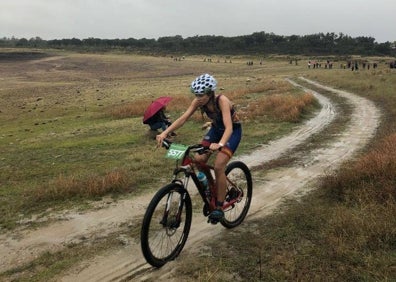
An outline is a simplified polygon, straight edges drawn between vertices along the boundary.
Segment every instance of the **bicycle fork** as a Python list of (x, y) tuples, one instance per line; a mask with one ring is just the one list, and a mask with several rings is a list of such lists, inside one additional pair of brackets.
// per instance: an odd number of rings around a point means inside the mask
[(181, 215), (183, 210), (185, 197), (186, 197), (186, 192), (183, 192), (183, 194), (179, 196), (179, 195), (180, 194), (176, 193), (179, 198), (177, 211), (175, 215), (170, 214), (171, 204), (174, 196), (174, 192), (172, 192), (168, 194), (168, 199), (167, 197), (166, 205), (164, 210), (164, 214), (161, 221), (160, 222), (164, 228), (176, 229), (180, 226), (181, 220)]

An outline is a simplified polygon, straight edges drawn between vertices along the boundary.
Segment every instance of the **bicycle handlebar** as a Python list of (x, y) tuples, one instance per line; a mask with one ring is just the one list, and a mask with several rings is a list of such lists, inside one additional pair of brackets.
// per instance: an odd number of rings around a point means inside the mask
[[(188, 151), (191, 151), (196, 152), (199, 154), (203, 154), (211, 150), (209, 148), (208, 146), (204, 146), (201, 144), (194, 144), (196, 145), (192, 145), (188, 146)], [(168, 150), (170, 147), (172, 143), (172, 141), (168, 139), (164, 139), (162, 143), (162, 147), (166, 148)]]
[(168, 139), (164, 139), (162, 142), (162, 147), (166, 148), (167, 151), (170, 147), (170, 145), (173, 143)]

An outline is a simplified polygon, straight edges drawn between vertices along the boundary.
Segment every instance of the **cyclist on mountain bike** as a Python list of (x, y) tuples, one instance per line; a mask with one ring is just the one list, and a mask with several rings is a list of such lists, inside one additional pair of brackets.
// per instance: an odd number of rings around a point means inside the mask
[[(206, 74), (202, 74), (192, 81), (190, 88), (195, 97), (186, 111), (165, 130), (160, 134), (156, 136), (159, 147), (170, 132), (173, 132), (184, 124), (193, 114), (199, 107), (212, 121), (212, 125), (210, 129), (204, 137), (201, 145), (208, 146), (211, 151), (219, 150), (214, 163), (215, 176), (216, 180), (217, 196), (216, 209), (209, 214), (209, 219), (212, 223), (216, 223), (220, 221), (224, 218), (224, 213), (222, 209), (226, 194), (226, 182), (225, 167), (236, 150), (241, 139), (242, 133), (241, 125), (239, 119), (231, 101), (225, 95), (215, 95), (217, 83), (213, 76)], [(211, 153), (200, 155), (196, 155), (196, 161), (207, 162)]]

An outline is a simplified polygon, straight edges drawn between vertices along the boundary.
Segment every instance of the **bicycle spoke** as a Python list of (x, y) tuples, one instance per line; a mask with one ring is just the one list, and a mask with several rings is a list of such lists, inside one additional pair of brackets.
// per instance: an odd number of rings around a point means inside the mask
[(227, 176), (227, 192), (225, 206), (230, 205), (225, 208), (225, 218), (222, 223), (226, 228), (232, 228), (238, 225), (242, 222), (246, 215), (250, 206), (251, 199), (252, 195), (252, 184), (251, 175), (249, 169), (243, 163), (239, 162), (234, 162), (229, 164), (226, 172)]

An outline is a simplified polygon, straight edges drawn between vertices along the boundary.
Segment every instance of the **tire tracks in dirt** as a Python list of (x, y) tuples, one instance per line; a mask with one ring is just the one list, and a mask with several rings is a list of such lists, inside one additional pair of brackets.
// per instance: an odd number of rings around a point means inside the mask
[[(268, 172), (264, 180), (259, 182), (255, 181), (251, 208), (246, 219), (262, 217), (271, 212), (285, 197), (307, 190), (307, 184), (312, 182), (326, 172), (334, 170), (343, 162), (352, 157), (355, 152), (365, 146), (375, 132), (379, 122), (380, 112), (371, 101), (353, 94), (321, 85), (305, 78), (300, 78), (308, 83), (345, 98), (353, 105), (353, 112), (348, 126), (329, 144), (324, 147), (313, 150), (307, 153), (297, 165)], [(126, 223), (130, 226), (138, 226), (148, 203), (153, 195), (149, 194), (130, 200), (120, 201), (106, 208), (82, 214), (69, 214), (64, 220), (39, 229), (19, 232), (19, 237), (14, 237), (10, 234), (0, 235), (0, 255), (2, 259), (0, 263), (0, 272), (25, 263), (46, 251), (60, 250), (69, 243), (93, 239), (99, 236), (106, 236)], [(177, 260), (169, 263), (160, 269), (154, 269), (146, 263), (141, 253), (139, 241), (130, 241), (123, 248), (115, 250), (105, 256), (99, 256), (84, 262), (70, 270), (66, 275), (57, 279), (63, 281), (128, 281), (133, 279), (145, 280), (158, 279), (165, 280), (174, 278), (172, 272), (176, 267)], [(330, 99), (314, 91), (301, 86), (291, 80), (287, 80), (297, 87), (301, 87), (310, 92), (318, 99), (322, 107), (318, 114), (288, 135), (263, 146), (250, 155), (246, 155), (239, 158), (251, 167), (276, 159), (292, 151), (297, 146), (302, 144), (311, 136), (325, 129), (333, 120), (337, 113)], [(223, 232), (233, 232), (223, 228), (219, 225), (215, 226), (209, 225), (201, 214), (195, 214), (190, 234), (185, 247), (180, 256), (182, 260), (183, 252), (198, 252), (205, 248), (204, 241)]]

